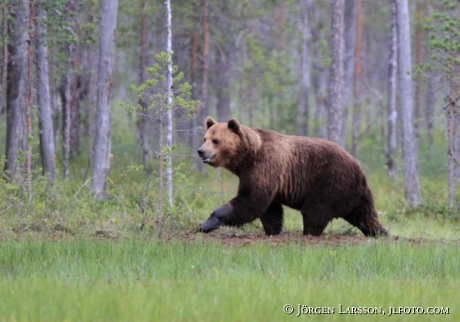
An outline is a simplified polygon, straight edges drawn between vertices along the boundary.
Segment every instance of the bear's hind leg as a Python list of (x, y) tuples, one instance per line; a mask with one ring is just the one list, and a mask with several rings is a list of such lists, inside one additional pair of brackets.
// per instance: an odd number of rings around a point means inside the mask
[(260, 218), (265, 232), (268, 235), (277, 235), (281, 232), (283, 225), (284, 218), (283, 213), (283, 209), (281, 205), (277, 204), (271, 204), (265, 212)]
[(382, 226), (379, 220), (378, 215), (375, 210), (373, 206), (369, 204), (364, 201), (360, 201), (362, 202), (350, 212), (344, 219), (362, 231), (365, 236), (371, 237), (388, 236), (389, 234), (387, 230)]
[(332, 211), (323, 205), (314, 205), (304, 204), (301, 211), (303, 217), (303, 221), (304, 227), (303, 235), (307, 235), (320, 236), (324, 230), (327, 226), (330, 220), (329, 218), (334, 218), (332, 215)]

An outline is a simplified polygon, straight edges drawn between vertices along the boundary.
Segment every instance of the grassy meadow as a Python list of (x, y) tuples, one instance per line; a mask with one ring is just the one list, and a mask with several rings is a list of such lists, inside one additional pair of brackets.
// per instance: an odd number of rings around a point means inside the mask
[[(313, 307), (327, 307), (336, 309), (332, 315), (299, 315), (301, 319), (353, 321), (360, 319), (373, 320), (454, 321), (458, 320), (458, 295), (460, 268), (458, 261), (460, 250), (458, 243), (430, 243), (418, 245), (402, 241), (394, 243), (382, 240), (367, 240), (358, 245), (343, 244), (339, 246), (311, 245), (301, 240), (277, 246), (260, 243), (239, 247), (221, 245), (207, 237), (198, 236), (192, 241), (150, 241), (128, 240), (119, 242), (79, 240), (67, 241), (39, 240), (19, 241), (5, 241), (0, 244), (0, 303), (1, 321), (280, 321), (296, 320), (298, 304)], [(449, 307), (449, 314), (436, 315), (414, 314), (390, 315), (390, 307)], [(342, 312), (351, 307), (366, 307), (381, 308), (383, 314), (361, 316), (339, 313), (339, 304)], [(283, 307), (290, 303), (295, 309), (291, 315), (284, 314)]]

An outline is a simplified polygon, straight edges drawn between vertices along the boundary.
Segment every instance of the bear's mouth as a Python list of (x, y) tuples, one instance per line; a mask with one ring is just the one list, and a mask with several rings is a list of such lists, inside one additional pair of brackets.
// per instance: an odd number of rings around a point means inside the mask
[(203, 163), (208, 164), (212, 161), (211, 160), (215, 158), (216, 154), (215, 154), (210, 157), (203, 157), (202, 160)]

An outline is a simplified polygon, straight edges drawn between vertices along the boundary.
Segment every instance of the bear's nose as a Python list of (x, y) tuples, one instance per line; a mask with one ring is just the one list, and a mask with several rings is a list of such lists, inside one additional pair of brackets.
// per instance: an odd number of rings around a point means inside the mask
[(203, 157), (204, 153), (205, 152), (201, 149), (200, 148), (197, 152), (200, 157)]

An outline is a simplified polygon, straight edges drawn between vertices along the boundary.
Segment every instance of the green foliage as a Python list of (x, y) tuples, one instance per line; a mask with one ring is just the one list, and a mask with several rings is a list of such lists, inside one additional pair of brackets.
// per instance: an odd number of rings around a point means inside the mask
[(455, 74), (453, 66), (460, 66), (460, 61), (459, 57), (460, 51), (460, 19), (458, 18), (457, 9), (458, 1), (444, 0), (442, 4), (443, 8), (433, 13), (432, 20), (429, 20), (424, 23), (425, 28), (429, 33), (429, 43), (430, 47), (434, 52), (430, 58), (435, 62), (432, 64), (420, 64), (417, 68), (420, 73), (424, 74), (432, 70), (435, 70), (441, 74), (444, 78), (449, 78)]
[[(160, 190), (159, 196), (157, 202), (163, 205), (163, 201), (161, 195), (163, 170), (162, 169), (168, 155), (173, 157), (178, 145), (167, 146), (162, 142), (163, 138), (162, 133), (165, 113), (169, 110), (180, 110), (186, 113), (187, 117), (191, 118), (200, 102), (190, 100), (191, 86), (186, 82), (182, 82), (184, 76), (182, 72), (178, 72), (177, 66), (173, 66), (173, 90), (172, 103), (168, 103), (168, 67), (171, 63), (171, 58), (167, 53), (162, 52), (155, 56), (157, 63), (146, 69), (149, 79), (144, 83), (137, 86), (132, 84), (131, 88), (137, 95), (140, 104), (135, 105), (120, 103), (121, 107), (129, 111), (141, 113), (142, 117), (150, 117), (152, 114), (159, 122), (159, 129), (160, 133), (159, 140), (159, 161), (158, 170), (153, 172), (147, 182), (146, 189), (142, 189), (142, 193), (138, 192), (141, 200), (145, 199), (145, 194), (149, 192), (149, 188), (151, 183)], [(187, 188), (191, 186), (187, 179), (187, 172), (181, 172), (185, 169), (183, 161), (178, 161), (180, 162), (172, 168), (175, 191), (181, 191), (184, 186)], [(178, 212), (187, 201), (178, 194), (173, 205), (169, 205), (168, 212), (170, 217)], [(144, 212), (143, 201), (141, 201), (141, 212)]]
[[(148, 105), (147, 109), (155, 112), (156, 115), (162, 116), (164, 112), (170, 109), (182, 109), (187, 111), (189, 119), (200, 103), (199, 101), (190, 100), (191, 85), (186, 82), (182, 82), (184, 74), (178, 71), (177, 65), (172, 68), (175, 75), (173, 78), (173, 102), (172, 106), (168, 106), (167, 99), (168, 92), (167, 87), (167, 80), (168, 66), (170, 63), (170, 56), (165, 52), (155, 55), (157, 63), (146, 69), (151, 78), (139, 86), (131, 85), (131, 89), (136, 93), (138, 99), (146, 101)], [(142, 111), (143, 107), (139, 104), (135, 105), (120, 103), (122, 107), (130, 111)]]

